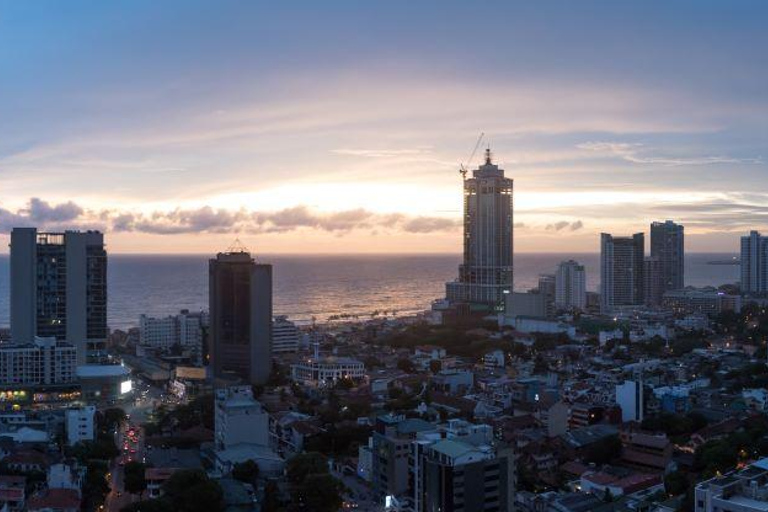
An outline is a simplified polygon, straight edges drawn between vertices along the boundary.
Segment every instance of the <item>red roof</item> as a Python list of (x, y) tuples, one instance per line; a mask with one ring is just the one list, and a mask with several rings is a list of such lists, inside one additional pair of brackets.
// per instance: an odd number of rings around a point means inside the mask
[(56, 511), (62, 511), (79, 510), (81, 503), (77, 491), (70, 489), (49, 489), (43, 494), (31, 497), (28, 502), (28, 511), (33, 512), (38, 510), (49, 509)]

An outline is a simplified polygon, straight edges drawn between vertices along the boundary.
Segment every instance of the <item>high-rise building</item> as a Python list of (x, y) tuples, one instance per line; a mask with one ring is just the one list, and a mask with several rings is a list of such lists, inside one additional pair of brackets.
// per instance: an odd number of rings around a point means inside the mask
[(472, 177), (464, 180), (464, 245), (463, 262), (460, 266), (458, 280), (446, 284), (446, 294), (449, 301), (482, 304), (492, 308), (502, 307), (505, 294), (511, 292), (513, 285), (513, 180), (504, 176), (504, 171), (492, 163), (490, 150), (486, 150), (485, 164), (473, 171)]
[(684, 272), (684, 226), (668, 220), (664, 222), (653, 222), (650, 227), (650, 255), (659, 261), (661, 276), (662, 294), (667, 291), (683, 289), (685, 285)]
[(569, 260), (560, 263), (555, 275), (555, 308), (568, 310), (572, 309), (585, 310), (586, 306), (586, 274), (584, 266), (573, 260)]
[(257, 263), (245, 249), (217, 254), (209, 263), (209, 289), (210, 355), (214, 378), (238, 377), (251, 384), (264, 384), (269, 377), (271, 364), (272, 310), (272, 265)]
[(13, 228), (11, 235), (11, 328), (13, 341), (19, 343), (32, 343), (36, 336), (52, 337), (60, 341), (66, 341), (77, 347), (78, 364), (83, 365), (105, 355), (107, 334), (107, 256), (104, 246), (103, 235), (99, 231), (51, 233), (38, 232), (36, 228)]
[(538, 278), (538, 293), (542, 295), (545, 308), (545, 317), (550, 318), (555, 316), (556, 286), (556, 276), (552, 274), (540, 274)]
[(741, 237), (741, 290), (744, 293), (757, 294), (763, 294), (768, 292), (768, 237), (764, 237), (757, 231), (751, 231), (749, 235)]
[(664, 272), (662, 262), (659, 258), (651, 256), (644, 259), (644, 298), (646, 305), (653, 306), (660, 306), (664, 293)]
[(643, 304), (644, 286), (644, 233), (638, 233), (628, 237), (616, 237), (606, 233), (601, 233), (601, 280), (600, 287), (602, 312), (609, 313), (617, 307), (639, 305)]

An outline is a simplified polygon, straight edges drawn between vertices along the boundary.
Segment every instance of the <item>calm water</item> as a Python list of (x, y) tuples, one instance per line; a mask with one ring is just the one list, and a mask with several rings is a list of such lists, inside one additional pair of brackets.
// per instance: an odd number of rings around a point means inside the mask
[[(401, 313), (420, 311), (429, 307), (430, 302), (444, 293), (444, 282), (455, 278), (460, 255), (388, 255), (302, 256), (268, 255), (259, 260), (274, 264), (274, 308), (276, 314), (286, 314), (297, 320), (307, 320), (315, 315), (320, 321), (333, 314), (346, 313), (364, 316), (375, 310), (395, 309)], [(175, 313), (184, 308), (192, 310), (207, 309), (207, 257), (198, 255), (111, 255), (109, 261), (109, 323), (112, 328), (125, 328), (137, 324), (140, 313), (159, 315)], [(557, 264), (564, 259), (573, 258), (586, 266), (588, 290), (596, 290), (599, 283), (599, 254), (517, 254), (515, 258), (515, 288), (522, 290), (535, 286), (538, 274), (553, 272)], [(737, 282), (739, 266), (707, 265), (707, 261), (729, 259), (732, 254), (688, 254), (686, 265), (686, 283), (693, 286), (716, 285)], [(9, 321), (9, 266), (7, 254), (0, 257), (0, 325), (7, 326)]]

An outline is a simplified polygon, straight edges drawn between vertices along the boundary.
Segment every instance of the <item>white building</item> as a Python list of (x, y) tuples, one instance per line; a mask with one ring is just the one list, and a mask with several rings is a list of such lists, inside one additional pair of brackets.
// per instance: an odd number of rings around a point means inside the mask
[(694, 512), (765, 512), (768, 508), (768, 459), (763, 458), (748, 467), (715, 477), (697, 484), (695, 488), (694, 507)]
[(276, 316), (273, 321), (272, 328), (272, 353), (281, 353), (294, 352), (298, 351), (301, 334), (299, 330), (295, 324), (288, 320), (287, 316)]
[(234, 386), (224, 389), (220, 389), (216, 391), (215, 412), (215, 445), (217, 450), (224, 450), (238, 444), (252, 444), (269, 447), (269, 418), (259, 402), (254, 399), (251, 386)]
[(46, 338), (35, 337), (34, 342), (23, 344), (10, 343), (0, 345), (0, 385), (19, 385), (34, 386), (72, 384), (76, 382), (77, 354), (76, 346), (64, 341), (57, 341), (54, 337)]
[(76, 443), (84, 441), (93, 441), (95, 438), (94, 421), (96, 409), (95, 406), (86, 406), (78, 409), (68, 409), (65, 413), (65, 429), (69, 446), (75, 445)]
[(160, 318), (150, 317), (146, 315), (140, 315), (140, 345), (166, 350), (170, 350), (173, 346), (179, 346), (188, 351), (197, 359), (202, 354), (203, 328), (207, 325), (208, 317), (205, 312), (191, 313), (187, 310), (182, 310), (179, 314)]
[(626, 381), (622, 384), (616, 384), (616, 402), (620, 407), (622, 411), (622, 422), (638, 421), (639, 422), (643, 420), (644, 405), (643, 388), (642, 380), (634, 380), (632, 381)]
[(505, 353), (501, 350), (495, 350), (485, 354), (483, 362), (486, 369), (505, 368)]
[(338, 357), (330, 356), (328, 357), (312, 357), (291, 366), (292, 379), (297, 382), (302, 384), (316, 386), (323, 386), (327, 384), (331, 384), (339, 380), (347, 378), (355, 380), (362, 379), (366, 377), (364, 364), (358, 360), (346, 357)]
[(586, 274), (584, 266), (573, 260), (570, 260), (560, 263), (555, 275), (555, 308), (568, 310), (575, 309), (584, 310), (586, 307)]

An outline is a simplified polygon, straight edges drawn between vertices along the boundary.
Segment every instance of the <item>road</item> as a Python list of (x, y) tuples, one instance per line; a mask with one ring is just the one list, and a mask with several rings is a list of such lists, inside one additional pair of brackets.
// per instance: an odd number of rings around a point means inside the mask
[(133, 415), (131, 421), (122, 423), (116, 434), (116, 443), (121, 452), (120, 456), (113, 460), (110, 470), (110, 493), (106, 496), (104, 507), (107, 512), (118, 512), (124, 507), (141, 499), (139, 495), (127, 493), (124, 486), (124, 464), (133, 461), (143, 462), (145, 455), (145, 446), (143, 429), (133, 422)]
[(357, 504), (359, 506), (355, 510), (359, 512), (380, 512), (384, 511), (383, 505), (374, 501), (372, 491), (366, 483), (355, 475), (351, 475), (343, 474), (334, 470), (331, 474), (341, 481), (350, 491), (345, 498), (349, 501)]

